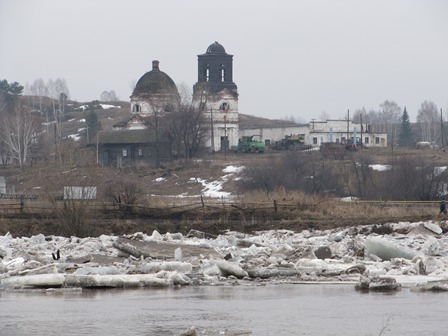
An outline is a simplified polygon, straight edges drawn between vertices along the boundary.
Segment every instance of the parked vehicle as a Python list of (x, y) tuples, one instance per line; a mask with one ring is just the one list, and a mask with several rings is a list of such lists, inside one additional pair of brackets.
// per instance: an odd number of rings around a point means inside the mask
[(311, 145), (305, 145), (305, 135), (303, 134), (298, 134), (294, 135), (286, 135), (285, 138), (278, 141), (275, 141), (272, 148), (276, 150), (303, 150), (308, 149), (312, 147)]
[(235, 153), (237, 152), (241, 152), (245, 153), (250, 152), (257, 153), (261, 153), (265, 151), (265, 143), (261, 141), (255, 140), (254, 137), (258, 137), (258, 135), (254, 135), (250, 136), (243, 136), (240, 140), (239, 138), (238, 144), (237, 146), (233, 146), (229, 149)]

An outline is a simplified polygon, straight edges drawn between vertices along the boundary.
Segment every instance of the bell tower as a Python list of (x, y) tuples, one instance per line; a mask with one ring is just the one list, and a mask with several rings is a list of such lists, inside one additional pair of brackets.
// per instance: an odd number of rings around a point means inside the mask
[(205, 119), (210, 121), (210, 139), (207, 144), (212, 152), (219, 151), (226, 153), (230, 146), (237, 145), (239, 136), (238, 117), (238, 93), (236, 84), (233, 81), (233, 55), (227, 54), (223, 46), (217, 42), (213, 42), (207, 49), (205, 54), (198, 55), (198, 80), (193, 89), (193, 102), (196, 107), (203, 110)]

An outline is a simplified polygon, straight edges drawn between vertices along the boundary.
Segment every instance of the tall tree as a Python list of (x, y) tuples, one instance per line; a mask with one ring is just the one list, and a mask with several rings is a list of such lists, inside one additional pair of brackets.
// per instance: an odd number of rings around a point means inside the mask
[(1, 139), (6, 145), (9, 151), (9, 153), (17, 162), (20, 168), (23, 168), (27, 162), (30, 154), (30, 150), (37, 138), (37, 135), (40, 130), (40, 126), (41, 124), (37, 117), (29, 111), (19, 106), (14, 113), (9, 113), (2, 119), (0, 135)]
[(208, 121), (204, 116), (203, 110), (196, 108), (191, 104), (186, 105), (182, 104), (177, 111), (176, 111), (169, 115), (170, 120), (171, 134), (176, 148), (179, 154), (187, 161), (188, 161), (195, 157), (205, 145), (205, 142), (210, 138), (210, 126)]
[(202, 148), (204, 148), (206, 142), (210, 137), (210, 122), (205, 116), (204, 112), (206, 108), (207, 96), (207, 92), (208, 88), (203, 88), (199, 101), (204, 102), (201, 104), (193, 104), (191, 88), (183, 82), (178, 85), (181, 104), (174, 112), (168, 115), (170, 131), (175, 149), (178, 155), (188, 161), (198, 155)]
[(398, 141), (398, 145), (401, 147), (411, 147), (415, 146), (415, 139), (412, 128), (409, 118), (409, 116), (405, 107), (401, 117), (401, 123), (399, 136)]
[(114, 90), (110, 90), (112, 91), (104, 91), (101, 93), (100, 100), (103, 101), (109, 102), (110, 101), (118, 101), (119, 99)]
[(0, 112), (10, 111), (11, 112), (14, 108), (16, 103), (19, 96), (23, 93), (24, 87), (17, 82), (8, 83), (6, 79), (0, 81)]
[(396, 138), (399, 130), (400, 122), (400, 116), (402, 116), (401, 109), (395, 101), (386, 100), (384, 103), (380, 104), (381, 114), (381, 120), (383, 127), (380, 132), (387, 132), (389, 140), (390, 138), (392, 144)]
[(417, 119), (417, 123), (419, 130), (419, 141), (426, 141), (431, 143), (435, 142), (440, 139), (440, 116), (439, 116), (436, 104), (431, 101), (424, 101), (418, 111)]
[(88, 143), (97, 133), (100, 129), (102, 124), (98, 121), (98, 117), (95, 111), (94, 106), (95, 106), (94, 102), (91, 102), (88, 107), (88, 110), (85, 118), (86, 120), (87, 140)]

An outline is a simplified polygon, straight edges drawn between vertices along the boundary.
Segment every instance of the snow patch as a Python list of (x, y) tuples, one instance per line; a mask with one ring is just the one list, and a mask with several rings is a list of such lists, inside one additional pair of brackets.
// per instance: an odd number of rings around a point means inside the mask
[(98, 104), (104, 109), (116, 108), (120, 108), (122, 107), (118, 106), (107, 104)]
[(374, 165), (369, 165), (369, 166), (372, 170), (379, 171), (386, 171), (391, 169), (391, 165), (386, 165), (376, 164), (372, 164)]

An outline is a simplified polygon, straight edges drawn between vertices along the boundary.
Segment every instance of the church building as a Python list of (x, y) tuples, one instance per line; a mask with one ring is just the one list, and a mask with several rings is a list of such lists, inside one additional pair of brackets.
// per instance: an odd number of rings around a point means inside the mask
[(233, 81), (233, 55), (226, 53), (225, 48), (217, 42), (215, 42), (209, 46), (204, 54), (198, 55), (198, 80), (193, 89), (193, 104), (196, 108), (203, 109), (205, 120), (210, 122), (211, 137), (206, 144), (206, 147), (210, 148), (212, 152), (226, 150), (232, 146), (238, 144), (239, 133), (238, 118), (238, 92), (236, 84)]

